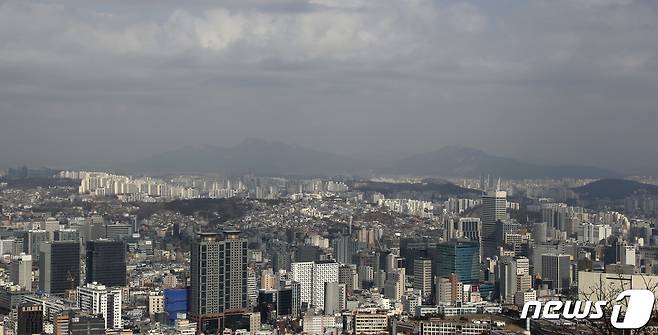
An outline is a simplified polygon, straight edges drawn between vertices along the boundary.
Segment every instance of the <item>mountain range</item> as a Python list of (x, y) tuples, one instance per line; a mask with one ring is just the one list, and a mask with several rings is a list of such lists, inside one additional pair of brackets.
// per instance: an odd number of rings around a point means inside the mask
[(604, 198), (609, 199), (622, 199), (628, 196), (642, 194), (654, 196), (658, 196), (658, 186), (649, 184), (641, 183), (633, 180), (619, 179), (602, 179), (573, 189), (582, 199), (600, 199)]
[(404, 175), (438, 177), (477, 177), (487, 175), (505, 178), (558, 178), (567, 177), (592, 178), (619, 177), (617, 173), (600, 168), (574, 165), (545, 165), (523, 162), (515, 159), (495, 156), (476, 149), (456, 146), (448, 146), (435, 151), (410, 155), (405, 158), (386, 161), (376, 161), (324, 152), (297, 145), (292, 145), (280, 142), (250, 139), (230, 147), (216, 146), (186, 147), (166, 152), (120, 166), (117, 170), (135, 173), (153, 174), (194, 173), (219, 173), (229, 175), (251, 174), (258, 175), (288, 175), (311, 176), (344, 175)]

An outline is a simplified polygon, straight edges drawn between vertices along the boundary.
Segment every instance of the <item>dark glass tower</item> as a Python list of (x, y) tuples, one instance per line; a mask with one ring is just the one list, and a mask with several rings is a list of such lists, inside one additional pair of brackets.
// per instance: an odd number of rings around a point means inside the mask
[(480, 247), (479, 243), (475, 241), (465, 240), (453, 240), (436, 245), (436, 251), (433, 256), (434, 266), (434, 275), (440, 277), (448, 277), (452, 274), (456, 274), (460, 281), (469, 284), (476, 284), (479, 280), (479, 273), (480, 265), (479, 261)]
[(86, 246), (86, 283), (91, 283), (95, 282), (110, 287), (126, 286), (126, 250), (124, 242), (120, 241), (104, 240), (97, 240), (93, 241), (87, 241)]
[(40, 273), (39, 278), (39, 289), (50, 294), (63, 294), (68, 290), (72, 290), (79, 286), (80, 278), (80, 244), (76, 241), (53, 241), (55, 242), (41, 243), (40, 250), (39, 269)]

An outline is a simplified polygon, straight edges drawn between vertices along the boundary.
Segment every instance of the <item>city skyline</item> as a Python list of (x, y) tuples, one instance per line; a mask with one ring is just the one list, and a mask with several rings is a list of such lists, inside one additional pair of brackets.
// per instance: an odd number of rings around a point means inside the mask
[(0, 335), (282, 335), (403, 335), (658, 334), (658, 0), (238, 0), (210, 1), (0, 0)]

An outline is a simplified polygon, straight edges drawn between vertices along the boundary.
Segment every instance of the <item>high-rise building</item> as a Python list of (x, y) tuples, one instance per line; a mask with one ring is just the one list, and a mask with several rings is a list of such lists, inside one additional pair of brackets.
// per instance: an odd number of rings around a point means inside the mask
[(336, 282), (327, 282), (324, 289), (325, 293), (324, 302), (324, 315), (333, 315), (340, 312), (346, 308), (346, 293), (345, 284), (340, 284)]
[(311, 305), (313, 300), (313, 272), (314, 262), (296, 262), (291, 264), (292, 279), (300, 284), (300, 303), (306, 305), (307, 307)]
[(356, 243), (354, 239), (349, 235), (343, 235), (333, 241), (333, 254), (336, 261), (343, 264), (353, 264), (353, 257), (356, 252)]
[(149, 296), (148, 297), (148, 312), (149, 316), (153, 317), (157, 314), (159, 313), (163, 313), (165, 311), (164, 304), (164, 296), (162, 293), (158, 292), (150, 292)]
[(360, 288), (356, 265), (351, 264), (349, 265), (341, 265), (339, 269), (339, 283), (346, 285), (347, 295), (351, 296), (354, 290)]
[(402, 267), (394, 269), (386, 274), (386, 279), (384, 283), (384, 294), (387, 298), (400, 302), (406, 288), (406, 268)]
[(557, 290), (568, 289), (571, 284), (571, 273), (570, 256), (563, 254), (542, 254), (542, 279), (545, 281), (550, 283), (550, 287)]
[(273, 323), (277, 318), (277, 305), (278, 291), (271, 289), (260, 289), (258, 292), (257, 309), (260, 313), (260, 318), (262, 323)]
[(72, 241), (79, 241), (80, 239), (80, 235), (77, 229), (60, 229), (53, 232), (53, 240), (56, 241), (63, 241), (67, 240)]
[(279, 317), (286, 316), (292, 316), (294, 312), (294, 303), (295, 299), (294, 294), (294, 289), (291, 287), (280, 287), (277, 291), (277, 314)]
[(482, 221), (478, 218), (466, 217), (468, 218), (459, 218), (458, 224), (461, 230), (461, 234), (463, 238), (471, 240), (481, 242), (481, 231)]
[(435, 250), (432, 256), (434, 264), (433, 270), (435, 276), (442, 277), (448, 277), (452, 274), (456, 274), (463, 283), (470, 284), (474, 284), (478, 282), (480, 278), (480, 265), (479, 261), (480, 249), (479, 243), (475, 241), (465, 240), (454, 240), (440, 243)]
[(437, 244), (436, 240), (425, 237), (420, 238), (400, 238), (400, 255), (407, 260), (406, 267), (408, 273), (412, 273), (414, 269), (414, 264), (415, 260), (428, 257), (431, 250), (435, 248)]
[(432, 260), (428, 258), (422, 258), (414, 260), (414, 269), (413, 273), (414, 277), (413, 285), (414, 289), (421, 290), (423, 297), (427, 297), (431, 295), (432, 291)]
[(435, 282), (436, 280), (435, 304), (454, 304), (462, 302), (463, 290), (463, 283), (459, 280), (457, 276), (453, 274), (447, 277), (436, 277)]
[(276, 272), (280, 270), (290, 270), (290, 265), (292, 261), (291, 253), (287, 250), (276, 250), (272, 252), (272, 261), (273, 271)]
[(17, 311), (17, 334), (21, 335), (26, 334), (41, 334), (43, 331), (43, 306), (36, 304), (30, 304), (26, 303), (18, 306)]
[(214, 333), (223, 329), (225, 318), (232, 315), (239, 316), (245, 314), (247, 305), (247, 240), (241, 237), (238, 231), (230, 230), (221, 235), (217, 233), (199, 233), (191, 248), (190, 288), (189, 303), (190, 317), (197, 323), (199, 331), (207, 333)]
[(267, 269), (262, 271), (261, 272), (261, 289), (266, 289), (271, 290), (275, 288), (276, 277), (273, 273), (272, 269)]
[(77, 335), (104, 334), (106, 330), (105, 327), (105, 321), (102, 316), (98, 315), (93, 315), (85, 313), (70, 312), (68, 316), (67, 332), (63, 334)]
[(512, 257), (505, 256), (500, 258), (496, 268), (497, 280), (499, 291), (499, 297), (501, 302), (505, 302), (514, 299), (515, 294), (517, 291), (517, 264)]
[(299, 283), (295, 281), (291, 280), (282, 280), (279, 285), (280, 289), (289, 289), (291, 296), (291, 314), (295, 319), (301, 315), (300, 304), (300, 295), (301, 287)]
[(45, 230), (30, 230), (27, 235), (28, 240), (26, 252), (33, 256), (33, 259), (38, 260), (39, 256), (40, 244), (43, 242), (49, 242), (49, 232)]
[(104, 285), (96, 283), (88, 283), (82, 287), (78, 287), (77, 298), (78, 307), (82, 310), (95, 315), (101, 315), (105, 322), (105, 329), (122, 329), (122, 321), (121, 317), (122, 311), (122, 293), (120, 289), (109, 289)]
[(55, 241), (41, 244), (39, 264), (39, 289), (46, 293), (53, 294), (62, 294), (69, 290), (73, 290), (80, 285), (80, 244), (76, 241)]
[(97, 240), (93, 241), (87, 241), (86, 246), (86, 283), (96, 283), (111, 287), (121, 287), (126, 286), (127, 282), (126, 275), (126, 250), (124, 242), (120, 241), (106, 240)]
[(312, 305), (318, 309), (324, 309), (325, 287), (325, 283), (338, 283), (339, 279), (339, 263), (332, 261), (321, 261), (313, 264), (312, 277), (313, 288), (312, 295)]
[(11, 281), (15, 284), (19, 285), (28, 291), (32, 291), (32, 256), (21, 253), (21, 255), (12, 257), (10, 276)]
[(247, 272), (247, 298), (248, 306), (253, 307), (256, 305), (258, 296), (258, 288), (256, 274), (256, 270), (252, 267), (248, 267)]
[(546, 243), (547, 239), (548, 227), (546, 222), (538, 222), (533, 225), (532, 230), (532, 236), (534, 241), (538, 243)]
[(497, 236), (496, 221), (506, 219), (506, 208), (507, 204), (505, 191), (490, 191), (482, 195), (482, 212), (481, 216), (482, 226), (481, 236), (482, 246), (482, 260), (488, 258), (492, 258), (497, 255), (498, 240)]
[(119, 240), (127, 238), (133, 235), (133, 225), (127, 224), (116, 223), (114, 224), (109, 224), (105, 225), (105, 238), (112, 240)]

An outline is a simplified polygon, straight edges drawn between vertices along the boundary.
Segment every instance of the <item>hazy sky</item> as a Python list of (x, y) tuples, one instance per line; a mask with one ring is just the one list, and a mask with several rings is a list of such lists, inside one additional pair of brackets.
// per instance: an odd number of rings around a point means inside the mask
[(70, 1), (57, 4), (50, 1), (0, 1), (0, 165), (23, 163), (57, 166), (124, 161), (188, 145), (233, 145), (247, 138), (273, 139), (340, 153), (416, 153), (454, 144), (478, 147), (491, 153), (558, 163), (568, 162), (613, 168), (658, 166), (658, 0), (526, 0), (522, 1), (336, 0), (287, 1), (283, 0), (188, 1)]

